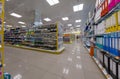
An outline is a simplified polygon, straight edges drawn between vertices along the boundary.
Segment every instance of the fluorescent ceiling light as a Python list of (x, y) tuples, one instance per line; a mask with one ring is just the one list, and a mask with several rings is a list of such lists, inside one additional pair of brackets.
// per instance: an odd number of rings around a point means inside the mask
[(11, 0), (7, 0), (5, 1), (9, 1)]
[(23, 26), (21, 27), (25, 27), (27, 26)]
[(65, 21), (70, 19), (67, 17), (63, 17), (62, 20)]
[(5, 25), (8, 27), (12, 27), (12, 25)]
[(22, 16), (16, 13), (12, 13), (9, 15), (16, 17), (17, 18), (21, 18)]
[(59, 3), (59, 0), (46, 0), (50, 5), (51, 6), (55, 5)]
[(80, 19), (75, 21), (77, 23), (82, 21)]
[(5, 21), (4, 24), (6, 23)]
[(68, 24), (68, 26), (72, 26), (72, 24)]
[(83, 5), (85, 4), (81, 4), (73, 6), (73, 11), (75, 12), (83, 10)]
[(44, 20), (48, 22), (49, 21), (51, 21), (51, 19), (49, 18), (44, 18)]
[(80, 27), (80, 25), (75, 26), (78, 27)]
[(25, 24), (25, 22), (20, 21), (17, 23), (21, 24)]

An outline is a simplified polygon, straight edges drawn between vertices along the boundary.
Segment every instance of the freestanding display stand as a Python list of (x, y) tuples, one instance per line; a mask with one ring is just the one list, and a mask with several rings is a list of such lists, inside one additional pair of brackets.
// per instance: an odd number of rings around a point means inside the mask
[(4, 66), (3, 68), (4, 64), (4, 0), (0, 0), (0, 79), (4, 79), (4, 74), (3, 76), (4, 72)]

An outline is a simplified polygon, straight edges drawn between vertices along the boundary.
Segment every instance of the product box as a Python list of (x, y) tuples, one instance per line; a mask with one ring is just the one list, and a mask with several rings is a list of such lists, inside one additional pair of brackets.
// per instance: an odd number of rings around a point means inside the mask
[(102, 18), (104, 16), (105, 12), (105, 2), (103, 2), (101, 6), (102, 7), (101, 16)]
[(111, 33), (111, 40), (112, 44), (110, 52), (112, 55), (114, 52), (115, 43), (113, 42), (115, 42), (114, 37), (114, 33)]
[(120, 54), (118, 50), (118, 33), (116, 33), (118, 32), (114, 33), (115, 40), (115, 44), (114, 53), (116, 56), (120, 56)]
[(117, 62), (113, 61), (113, 68), (112, 72), (113, 70), (113, 75), (116, 76), (116, 63)]
[(118, 32), (118, 52), (120, 55), (120, 32)]
[(108, 58), (105, 54), (104, 56), (104, 61), (106, 70), (108, 71)]
[(120, 32), (120, 11), (118, 11), (118, 29)]
[(105, 6), (104, 13), (105, 11), (104, 15), (106, 15), (108, 12), (109, 11), (108, 6), (108, 0), (105, 0), (104, 4)]
[(102, 7), (101, 7), (96, 11), (95, 18), (95, 22), (97, 22), (101, 17), (101, 15)]
[(120, 0), (115, 0), (115, 1), (116, 6), (119, 2), (120, 4)]
[(112, 76), (113, 72), (113, 70), (112, 72), (113, 68), (113, 62), (111, 58), (110, 59), (110, 73)]
[(113, 10), (113, 6), (114, 8), (116, 4), (115, 1), (116, 0), (108, 0), (108, 4), (109, 12), (112, 8)]
[(112, 15), (111, 18), (111, 24), (112, 22), (111, 26), (116, 26), (116, 21), (117, 23), (116, 18), (116, 13)]

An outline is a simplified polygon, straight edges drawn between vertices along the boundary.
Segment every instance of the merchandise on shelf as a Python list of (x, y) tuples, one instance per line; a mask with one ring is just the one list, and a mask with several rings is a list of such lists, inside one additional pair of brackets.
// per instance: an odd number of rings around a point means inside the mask
[(105, 22), (104, 21), (99, 24), (95, 26), (95, 33), (96, 35), (100, 34), (104, 34), (105, 32)]
[(95, 27), (95, 35), (109, 33), (119, 31), (117, 23), (117, 18), (120, 18), (116, 16), (118, 16), (117, 13), (118, 12), (115, 13), (108, 18), (97, 25)]
[(120, 16), (120, 11), (118, 11), (117, 15), (118, 13), (118, 31), (120, 31), (120, 18), (119, 20)]
[(102, 64), (103, 68), (104, 66), (107, 71), (109, 75), (110, 74), (113, 78), (114, 79), (119, 79), (120, 77), (119, 78), (120, 74), (119, 76), (120, 70), (119, 72), (120, 66), (120, 60), (116, 59), (115, 58), (115, 57), (110, 54), (98, 49), (99, 48), (95, 48), (96, 50), (95, 54), (96, 54), (95, 58), (99, 60), (98, 61)]
[(5, 33), (5, 43), (13, 44), (17, 45), (15, 44), (22, 44), (22, 43), (24, 40), (26, 32), (26, 30), (21, 28), (16, 28), (14, 29), (6, 30)]
[(100, 36), (96, 37), (96, 46), (106, 51), (107, 51), (113, 55), (118, 56), (120, 56), (120, 54), (119, 50), (120, 44), (118, 43), (120, 43), (119, 39), (120, 37), (119, 36), (120, 32), (114, 32), (116, 33), (103, 34), (105, 35), (98, 37)]
[(102, 9), (101, 13), (101, 17), (102, 17), (108, 13), (108, 0), (104, 0), (104, 1), (101, 5)]
[[(96, 0), (95, 10), (96, 10), (95, 12), (94, 23), (90, 23), (88, 24), (93, 24), (94, 29), (93, 36), (91, 35), (90, 34), (89, 30), (84, 31), (85, 38), (83, 39), (91, 40), (88, 38), (95, 38), (95, 40), (96, 42), (92, 44), (95, 44), (94, 52), (94, 56), (107, 71), (109, 75), (110, 74), (113, 78), (114, 79), (120, 79), (120, 0)], [(88, 27), (92, 26), (93, 25), (89, 25)], [(92, 45), (89, 46), (92, 47)]]
[(25, 28), (24, 32), (23, 29), (19, 28), (14, 29), (10, 29), (10, 31), (6, 31), (5, 34), (5, 41), (8, 45), (8, 43), (14, 45), (18, 45), (31, 47), (49, 50), (58, 50), (62, 48), (63, 48), (63, 34), (62, 25), (59, 23), (54, 23), (56, 24), (43, 25), (36, 27), (31, 28), (27, 30)]
[[(97, 0), (96, 3), (96, 8), (95, 21), (96, 22), (99, 20), (103, 17), (110, 12), (112, 12), (110, 11), (114, 8), (119, 6), (116, 5), (120, 3), (120, 1), (118, 0), (99, 0), (101, 1)], [(116, 9), (118, 9), (117, 7)]]
[(69, 34), (71, 33), (66, 34), (68, 33), (64, 34), (63, 35), (63, 42), (66, 43), (72, 43), (75, 39), (75, 34), (71, 34), (73, 33)]

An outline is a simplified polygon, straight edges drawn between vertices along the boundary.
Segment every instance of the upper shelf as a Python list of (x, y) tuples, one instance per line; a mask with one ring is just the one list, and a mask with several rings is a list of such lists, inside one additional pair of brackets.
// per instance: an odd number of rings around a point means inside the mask
[(97, 22), (95, 22), (96, 25), (100, 23), (104, 20), (111, 16), (111, 15), (119, 10), (120, 10), (120, 3), (118, 3), (115, 7), (104, 16), (100, 18)]

